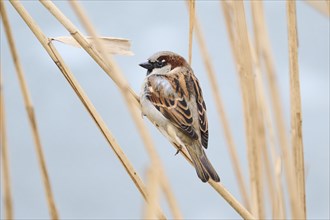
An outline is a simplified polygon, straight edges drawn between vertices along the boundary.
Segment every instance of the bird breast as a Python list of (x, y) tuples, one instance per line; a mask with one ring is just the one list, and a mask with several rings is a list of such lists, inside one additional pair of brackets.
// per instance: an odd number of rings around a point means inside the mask
[(157, 87), (163, 87), (165, 86), (167, 90), (169, 85), (166, 84), (165, 80), (157, 80), (157, 86), (154, 88), (150, 86), (149, 87), (148, 77), (143, 84), (142, 92), (140, 98), (140, 102), (141, 108), (143, 115), (147, 116), (151, 121), (153, 123), (158, 127), (159, 126), (165, 126), (167, 122), (167, 120), (155, 107), (150, 101), (147, 96), (151, 92), (155, 92), (154, 89), (157, 90), (161, 89)]

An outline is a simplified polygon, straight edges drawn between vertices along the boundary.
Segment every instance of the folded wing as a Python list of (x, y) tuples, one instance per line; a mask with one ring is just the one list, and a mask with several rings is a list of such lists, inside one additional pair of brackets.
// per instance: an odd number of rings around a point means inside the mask
[(193, 116), (188, 104), (190, 97), (185, 79), (185, 74), (178, 74), (179, 78), (172, 75), (153, 75), (148, 78), (148, 88), (147, 97), (155, 107), (159, 111), (178, 128), (184, 133), (193, 139), (197, 140), (198, 136), (193, 126)]

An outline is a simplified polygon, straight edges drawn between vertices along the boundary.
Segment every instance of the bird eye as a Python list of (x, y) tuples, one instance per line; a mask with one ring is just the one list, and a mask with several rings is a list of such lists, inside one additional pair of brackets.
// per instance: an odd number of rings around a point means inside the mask
[(166, 61), (164, 60), (160, 60), (162, 61), (156, 61), (155, 64), (156, 68), (160, 68), (166, 65)]

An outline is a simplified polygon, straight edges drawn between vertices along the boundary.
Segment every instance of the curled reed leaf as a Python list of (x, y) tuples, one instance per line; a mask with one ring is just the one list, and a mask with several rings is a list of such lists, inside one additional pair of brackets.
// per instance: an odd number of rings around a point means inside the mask
[[(98, 37), (98, 40), (100, 40), (104, 48), (103, 49), (106, 53), (114, 55), (120, 55), (131, 56), (135, 54), (130, 50), (131, 45), (129, 39), (110, 37)], [(81, 48), (80, 44), (71, 36), (58, 36), (60, 37), (51, 38), (51, 40), (53, 40), (69, 45), (76, 47)], [(94, 41), (93, 37), (87, 36), (89, 37), (86, 37), (89, 43), (96, 48), (95, 43), (96, 45), (95, 39)]]

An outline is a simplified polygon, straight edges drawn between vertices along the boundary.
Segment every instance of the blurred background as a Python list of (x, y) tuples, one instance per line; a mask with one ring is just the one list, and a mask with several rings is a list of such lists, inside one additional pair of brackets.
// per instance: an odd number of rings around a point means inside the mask
[[(33, 101), (42, 143), (58, 211), (61, 219), (136, 219), (142, 217), (144, 204), (143, 199), (97, 127), (56, 66), (12, 6), (6, 1), (5, 3), (21, 60)], [(299, 65), (301, 88), (306, 181), (307, 215), (308, 219), (329, 219), (329, 29), (329, 18), (302, 1), (297, 1), (297, 10), (299, 45)], [(80, 1), (100, 35), (126, 38), (131, 40), (134, 56), (115, 58), (133, 89), (139, 94), (146, 72), (138, 64), (144, 61), (155, 52), (168, 49), (188, 58), (189, 15), (184, 1)], [(13, 194), (14, 217), (18, 219), (47, 219), (49, 215), (30, 130), (21, 93), (2, 24), (1, 22), (1, 66), (3, 75), (8, 141)], [(83, 50), (59, 43), (55, 43), (64, 59), (83, 87), (127, 156), (144, 179), (150, 161), (121, 95), (113, 82), (93, 60)], [(243, 116), (239, 83), (220, 4), (216, 1), (196, 1), (196, 8), (216, 72), (219, 85), (245, 176), (248, 181), (248, 169)], [(151, 133), (182, 212), (185, 219), (236, 219), (241, 217), (207, 184), (203, 184), (197, 177), (195, 171), (181, 155), (174, 156), (176, 149), (145, 119)], [(208, 110), (209, 126), (209, 147), (206, 153), (220, 175), (222, 183), (236, 198), (241, 199), (222, 131), (198, 46), (194, 40), (192, 66), (201, 84)], [(280, 90), (289, 132), (289, 69), (287, 23), (285, 1), (265, 1), (265, 14), (271, 41)], [(24, 5), (48, 37), (64, 36), (69, 34), (38, 1), (23, 1)], [(68, 2), (64, 1), (54, 1), (61, 11), (83, 31)], [(252, 19), (250, 15), (250, 5), (245, 3), (249, 29), (252, 30)], [(163, 198), (162, 206), (166, 214), (170, 212)], [(4, 207), (1, 199), (1, 215)]]

